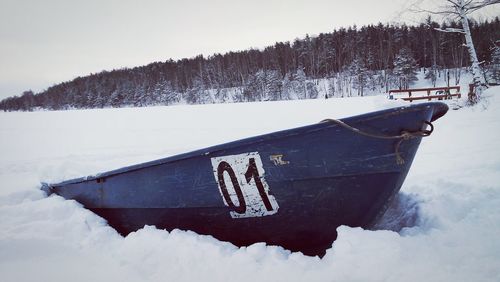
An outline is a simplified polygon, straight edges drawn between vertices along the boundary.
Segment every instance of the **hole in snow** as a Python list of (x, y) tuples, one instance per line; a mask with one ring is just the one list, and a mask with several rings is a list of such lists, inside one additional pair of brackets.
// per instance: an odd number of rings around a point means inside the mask
[(417, 195), (412, 194), (398, 193), (390, 205), (385, 213), (374, 226), (372, 230), (389, 230), (399, 232), (404, 228), (409, 228), (417, 226), (420, 218), (420, 210), (419, 206), (420, 200)]

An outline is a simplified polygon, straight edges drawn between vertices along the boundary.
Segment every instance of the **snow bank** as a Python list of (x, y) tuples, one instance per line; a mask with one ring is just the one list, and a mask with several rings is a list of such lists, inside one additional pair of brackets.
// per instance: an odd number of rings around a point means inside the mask
[(245, 281), (500, 281), (500, 146), (500, 86), (486, 91), (487, 103), (450, 112), (436, 123), (435, 133), (424, 140), (397, 201), (374, 231), (345, 227), (339, 227), (339, 237), (323, 259), (290, 252), (280, 247), (257, 244), (242, 248), (188, 231), (175, 230), (168, 232), (148, 226), (124, 238), (119, 235), (100, 218), (73, 201), (67, 201), (57, 196), (46, 197), (38, 190), (40, 181), (52, 182), (95, 173), (257, 134), (314, 123), (329, 117), (338, 118), (395, 106), (402, 103), (381, 97), (189, 106), (22, 113), (0, 113), (0, 281), (197, 281), (224, 281), (236, 279)]

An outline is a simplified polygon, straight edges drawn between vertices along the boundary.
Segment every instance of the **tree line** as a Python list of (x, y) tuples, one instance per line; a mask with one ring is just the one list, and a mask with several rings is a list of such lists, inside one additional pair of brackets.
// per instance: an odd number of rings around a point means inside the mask
[[(7, 111), (14, 110), (92, 108), (133, 106), (166, 105), (184, 103), (193, 104), (317, 98), (320, 94), (325, 97), (363, 95), (368, 91), (384, 92), (391, 88), (408, 88), (416, 78), (417, 68), (426, 68), (426, 78), (435, 84), (440, 69), (460, 69), (470, 65), (461, 34), (440, 32), (435, 29), (459, 28), (457, 23), (436, 23), (429, 18), (423, 23), (415, 26), (388, 24), (368, 25), (359, 28), (355, 26), (337, 29), (332, 32), (296, 39), (292, 42), (279, 42), (265, 48), (194, 57), (175, 61), (155, 62), (145, 66), (101, 72), (58, 84), (36, 94), (27, 90), (20, 96), (6, 98), (0, 102), (0, 109)], [(471, 21), (471, 28), (479, 59), (491, 71), (490, 76), (494, 81), (498, 74), (498, 49), (500, 34), (500, 21), (498, 17), (493, 20), (479, 23)], [(455, 73), (455, 80), (459, 79), (460, 74)]]

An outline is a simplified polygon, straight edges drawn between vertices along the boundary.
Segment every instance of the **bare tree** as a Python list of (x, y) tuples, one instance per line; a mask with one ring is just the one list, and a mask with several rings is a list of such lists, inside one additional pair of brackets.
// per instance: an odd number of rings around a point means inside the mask
[(500, 0), (442, 0), (446, 4), (439, 7), (437, 11), (424, 10), (418, 6), (423, 2), (418, 0), (419, 4), (415, 4), (416, 11), (422, 12), (422, 11), (443, 16), (446, 18), (450, 18), (453, 20), (459, 20), (463, 28), (450, 28), (442, 29), (436, 28), (436, 30), (443, 32), (455, 32), (463, 34), (465, 38), (465, 45), (468, 51), (472, 66), (471, 66), (473, 78), (473, 83), (476, 88), (476, 95), (475, 100), (479, 99), (483, 88), (486, 84), (485, 78), (479, 62), (472, 38), (470, 29), (468, 16), (472, 13), (487, 6), (500, 3)]

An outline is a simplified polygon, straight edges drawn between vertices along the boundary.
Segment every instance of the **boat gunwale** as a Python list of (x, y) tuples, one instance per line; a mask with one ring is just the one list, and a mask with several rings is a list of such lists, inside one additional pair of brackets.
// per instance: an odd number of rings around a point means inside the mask
[[(93, 175), (76, 178), (53, 184), (42, 183), (42, 186), (47, 185), (53, 187), (75, 184), (97, 180), (152, 167), (196, 157), (205, 156), (220, 151), (232, 149), (250, 144), (258, 144), (272, 139), (273, 140), (310, 133), (329, 128), (340, 127), (337, 123), (320, 122), (313, 124), (272, 132), (228, 142), (167, 157), (138, 164), (128, 166)], [(431, 121), (434, 121), (446, 113), (448, 107), (445, 103), (439, 102), (427, 102), (408, 106), (402, 106), (371, 112), (363, 114), (340, 119), (342, 121), (346, 123), (354, 121), (358, 123), (371, 120), (399, 115), (404, 112), (412, 112), (419, 111), (426, 108), (436, 107), (432, 114)]]

